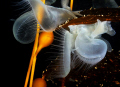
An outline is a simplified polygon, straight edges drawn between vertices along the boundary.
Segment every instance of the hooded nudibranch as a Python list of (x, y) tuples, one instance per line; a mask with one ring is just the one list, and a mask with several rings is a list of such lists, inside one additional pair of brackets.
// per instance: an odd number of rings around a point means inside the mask
[[(77, 17), (74, 15), (81, 15), (76, 12), (73, 12), (64, 8), (57, 8), (47, 5), (43, 4), (41, 0), (26, 0), (24, 1), (31, 5), (32, 10), (27, 12), (23, 14), (18, 18), (16, 20), (13, 26), (13, 32), (15, 39), (19, 42), (23, 44), (27, 44), (33, 42), (35, 37), (36, 31), (36, 27), (37, 21), (40, 25), (42, 30), (43, 29), (45, 31), (54, 31), (58, 26), (62, 24), (69, 19), (72, 19)], [(66, 7), (68, 3), (66, 2), (62, 3), (65, 4), (62, 6)], [(63, 1), (65, 0), (61, 0)]]
[[(27, 0), (30, 5), (31, 5), (32, 9), (31, 11), (25, 13), (18, 18), (15, 22), (13, 28), (13, 32), (15, 39), (21, 43), (26, 44), (27, 44), (33, 41), (36, 33), (36, 31), (37, 21), (40, 25), (42, 30), (43, 29), (45, 31), (53, 31), (57, 29), (59, 25), (63, 27), (62, 29), (64, 33), (63, 40), (63, 55), (59, 58), (61, 58), (59, 64), (58, 70), (52, 72), (56, 73), (51, 75), (54, 77), (65, 78), (69, 73), (71, 69), (71, 67), (73, 67), (75, 66), (71, 64), (71, 55), (72, 51), (75, 55), (78, 55), (78, 58), (84, 62), (88, 64), (94, 65), (99, 62), (105, 57), (107, 50), (110, 52), (112, 49), (110, 43), (106, 40), (101, 37), (102, 35), (102, 34), (106, 33), (112, 36), (115, 35), (115, 31), (112, 28), (110, 24), (110, 21), (111, 20), (107, 21), (108, 17), (109, 19), (111, 18), (111, 16), (107, 16), (107, 18), (103, 18), (103, 20), (101, 21), (102, 18), (101, 18), (96, 15), (94, 21), (94, 23), (87, 24), (90, 21), (80, 20), (83, 18), (91, 17), (90, 15), (88, 16), (81, 17), (77, 19), (76, 20), (76, 15), (82, 16), (82, 15), (75, 12), (72, 12), (67, 5), (68, 4), (68, 0), (62, 0), (62, 4), (63, 8), (57, 8), (43, 4), (40, 0)], [(78, 24), (74, 22), (74, 24), (69, 24), (70, 22), (69, 21), (79, 20), (78, 19), (83, 22), (80, 23), (80, 22)], [(67, 29), (69, 29), (69, 31), (63, 29), (67, 25)], [(120, 18), (116, 19), (119, 20), (120, 20)], [(111, 19), (112, 21), (114, 18)], [(95, 24), (96, 19), (97, 21)], [(68, 23), (68, 24), (69, 25), (65, 24)], [(62, 27), (58, 28), (61, 29), (61, 28)], [(85, 25), (84, 22), (86, 23)]]
[[(60, 25), (61, 26), (55, 29), (57, 30), (62, 29), (64, 33), (62, 38), (64, 38), (62, 44), (63, 42), (63, 53), (62, 57), (58, 58), (59, 62), (59, 64), (55, 64), (57, 65), (52, 69), (49, 69), (49, 66), (46, 74), (44, 71), (43, 75), (46, 75), (47, 78), (51, 77), (56, 78), (56, 77), (58, 78), (65, 77), (69, 74), (70, 70), (76, 67), (81, 67), (81, 61), (87, 64), (91, 67), (92, 66), (96, 64), (102, 60), (105, 56), (108, 50), (108, 52), (111, 52), (112, 50), (112, 48), (109, 42), (103, 38), (102, 39), (102, 34), (109, 34), (110, 36), (114, 36), (116, 33), (112, 27), (111, 26), (111, 21), (115, 22), (120, 21), (120, 9), (112, 9), (107, 8), (105, 9), (93, 9), (81, 12), (82, 15), (87, 15), (84, 17), (79, 17), (79, 18), (66, 21), (64, 24)], [(111, 12), (113, 11), (116, 12), (108, 16), (109, 12)], [(100, 14), (103, 13), (107, 15), (98, 15), (96, 14)], [(90, 14), (89, 13), (90, 11), (94, 12)], [(99, 10), (104, 10), (100, 12)], [(76, 56), (72, 56), (72, 54), (74, 55)], [(116, 15), (118, 16), (113, 16)], [(78, 61), (79, 59), (80, 61)], [(95, 14), (97, 15), (94, 15)]]
[[(64, 30), (64, 34), (63, 39), (64, 37), (62, 44), (63, 42), (63, 53), (61, 57), (61, 54), (59, 59), (58, 57), (59, 63), (60, 64), (56, 64), (56, 67), (50, 71), (49, 71), (49, 67), (48, 69), (49, 75), (48, 73), (47, 77), (59, 78), (63, 78), (67, 76), (72, 68), (76, 67), (76, 64), (80, 65), (79, 61), (75, 61), (76, 59), (74, 55), (72, 59), (71, 56), (72, 58), (71, 54), (79, 56), (77, 58), (85, 63), (90, 65), (91, 66), (95, 65), (96, 64), (102, 60), (105, 56), (108, 50), (108, 52), (111, 52), (112, 50), (112, 48), (109, 42), (103, 38), (102, 39), (102, 34), (106, 33), (112, 36), (114, 36), (116, 32), (113, 30), (110, 23), (112, 22), (108, 21), (101, 21), (98, 19), (97, 18), (97, 22), (92, 24), (88, 24), (70, 25), (68, 26), (69, 30), (70, 31)], [(51, 72), (52, 70), (52, 73), (49, 72)]]
[(93, 24), (86, 25), (84, 24), (76, 25), (72, 25), (68, 26), (70, 29), (70, 33), (72, 33), (72, 34), (75, 38), (74, 42), (75, 41), (73, 44), (74, 44), (74, 48), (72, 49), (75, 49), (80, 59), (84, 62), (88, 64), (92, 64), (93, 65), (97, 63), (103, 59), (105, 57), (107, 50), (110, 52), (112, 51), (112, 49), (108, 41), (105, 40), (101, 38), (101, 35), (105, 33), (106, 33), (112, 36), (115, 35), (115, 31), (112, 28), (109, 21), (105, 21), (101, 22), (100, 20), (97, 20), (97, 22)]
[[(40, 0), (27, 0), (25, 1), (29, 3), (32, 8), (32, 10), (25, 13), (18, 18), (17, 19), (15, 22), (13, 26), (13, 32), (15, 39), (19, 42), (23, 44), (27, 44), (33, 42), (36, 34), (37, 24), (38, 22), (41, 28), (42, 29), (47, 32), (52, 31), (54, 31), (58, 26), (62, 24), (66, 21), (71, 19), (76, 18), (76, 15), (80, 15), (80, 14), (76, 12), (72, 12), (70, 9), (66, 8), (68, 4), (68, 0), (62, 0), (63, 4), (63, 8), (56, 8), (48, 5), (42, 4), (44, 3)], [(67, 52), (67, 53), (63, 55), (63, 64), (60, 64), (64, 67), (60, 69), (60, 74), (56, 76), (59, 77), (66, 77), (70, 70), (70, 50), (71, 50), (69, 46), (65, 43), (64, 44), (65, 48), (64, 49), (65, 51), (63, 52)], [(69, 36), (71, 35), (66, 33), (65, 34), (65, 35), (67, 43), (71, 42), (70, 41)], [(67, 30), (66, 32), (68, 32)]]

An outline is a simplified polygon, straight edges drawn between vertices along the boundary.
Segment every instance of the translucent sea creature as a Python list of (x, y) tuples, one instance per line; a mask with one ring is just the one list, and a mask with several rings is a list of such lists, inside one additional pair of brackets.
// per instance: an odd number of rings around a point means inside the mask
[[(87, 64), (94, 65), (101, 61), (105, 56), (107, 51), (110, 52), (111, 52), (112, 48), (109, 42), (100, 36), (102, 36), (102, 34), (106, 33), (112, 36), (115, 35), (115, 31), (112, 28), (110, 24), (110, 21), (100, 21), (98, 18), (96, 23), (88, 24), (82, 24), (69, 25), (67, 28), (70, 30), (68, 30), (65, 28), (64, 28), (60, 26), (66, 25), (66, 23), (73, 19), (76, 19), (78, 14), (79, 17), (84, 15), (79, 14), (78, 11), (74, 12), (72, 11), (68, 5), (69, 0), (61, 0), (62, 6), (64, 8), (57, 8), (47, 5), (43, 4), (42, 1), (38, 0), (26, 0), (26, 2), (28, 2), (32, 8), (32, 10), (21, 15), (15, 22), (13, 28), (13, 32), (15, 39), (21, 43), (26, 44), (33, 42), (38, 33), (41, 26), (41, 29), (43, 29), (43, 36), (41, 37), (37, 36), (41, 39), (35, 39), (39, 41), (36, 42), (41, 44), (37, 45), (36, 46), (36, 50), (31, 58), (32, 60), (30, 61), (35, 61), (36, 61), (36, 57), (39, 51), (44, 47), (46, 47), (47, 46), (42, 46), (44, 45), (46, 41), (45, 41), (44, 37), (50, 40), (50, 44), (51, 44), (54, 37), (52, 32), (56, 30), (58, 27), (59, 26), (61, 30), (60, 32), (63, 32), (63, 37), (62, 35), (60, 36), (64, 38), (63, 39), (62, 46), (63, 44), (63, 54), (58, 58), (59, 62), (56, 62), (55, 68), (52, 69), (54, 69), (50, 75), (51, 77), (56, 78), (64, 78), (69, 74), (70, 70), (77, 65), (79, 61), (72, 61), (76, 59), (77, 58), (70, 58), (72, 57), (71, 54), (77, 55), (80, 60)], [(32, 70), (31, 72), (34, 73), (35, 62), (33, 62), (33, 65), (32, 64), (32, 62), (30, 62), (30, 68), (31, 68), (32, 65)], [(31, 73), (30, 87), (32, 86), (33, 73), (32, 75)], [(38, 23), (40, 26), (38, 28)], [(30, 69), (29, 70), (28, 68), (29, 73), (30, 73)], [(26, 87), (27, 83), (27, 81), (25, 86)]]
[(71, 25), (69, 26), (70, 30), (70, 31), (75, 38), (75, 43), (73, 43), (74, 45), (74, 51), (75, 49), (78, 55), (81, 60), (88, 64), (92, 64), (93, 65), (97, 63), (103, 59), (105, 56), (108, 48), (109, 53), (110, 51), (111, 53), (112, 49), (110, 45), (108, 41), (107, 43), (107, 41), (102, 39), (101, 36), (102, 34), (106, 33), (112, 36), (115, 35), (115, 31), (112, 28), (109, 21), (105, 21), (101, 22), (100, 20), (96, 20), (98, 21), (94, 24), (84, 25), (85, 24), (75, 25)]
[[(73, 12), (69, 10), (61, 8), (57, 8), (50, 6), (48, 6), (42, 3), (42, 1), (38, 0), (26, 0), (30, 5), (32, 7), (32, 11), (30, 11), (26, 13), (25, 13), (18, 18), (15, 22), (13, 28), (13, 32), (15, 38), (17, 38), (15, 39), (21, 43), (26, 44), (27, 44), (33, 41), (36, 34), (36, 36), (35, 45), (33, 51), (30, 62), (26, 78), (25, 84), (24, 86), (26, 87), (27, 85), (30, 73), (31, 65), (32, 67), (30, 82), (30, 87), (32, 86), (32, 82), (34, 73), (36, 58), (37, 55), (40, 50), (44, 47), (45, 43), (44, 44), (43, 40), (46, 40), (52, 42), (53, 37), (50, 37), (53, 35), (51, 32), (49, 37), (49, 35), (45, 36), (43, 36), (47, 34), (41, 33), (43, 34), (41, 38), (40, 36), (39, 43), (40, 43), (38, 47), (37, 45), (38, 41), (37, 38), (39, 35), (38, 36), (39, 30), (38, 32), (39, 28), (38, 24), (39, 24), (41, 28), (45, 31), (50, 32), (56, 29), (59, 25), (63, 23), (69, 19), (71, 19), (76, 18), (75, 14), (80, 15), (75, 12)], [(70, 69), (70, 63), (69, 63), (67, 65), (69, 66), (65, 67), (65, 63), (63, 66), (64, 67), (64, 71), (63, 76), (59, 76), (62, 77), (64, 77), (69, 73)], [(63, 58), (64, 60), (65, 58), (64, 62), (68, 62), (65, 60), (68, 60), (70, 61), (69, 58), (67, 59), (68, 56), (64, 55)], [(28, 24), (32, 23), (31, 26)], [(65, 69), (68, 69), (68, 72), (66, 72), (67, 70)], [(48, 43), (46, 41), (44, 42)], [(61, 70), (60, 74), (62, 72)], [(68, 47), (67, 49), (69, 49)], [(35, 32), (32, 32), (33, 31)], [(48, 39), (50, 40), (47, 40)], [(42, 41), (42, 44), (41, 42)], [(70, 54), (70, 51), (69, 52)]]
[[(32, 9), (32, 11), (30, 11), (26, 13), (25, 13), (18, 18), (15, 22), (13, 28), (13, 32), (14, 36), (18, 42), (19, 41), (20, 43), (27, 44), (33, 42), (35, 37), (36, 31), (36, 25), (37, 23), (36, 24), (37, 20), (43, 30), (48, 31), (52, 31), (54, 30), (60, 25), (69, 19), (71, 19), (76, 18), (75, 14), (79, 15), (81, 15), (76, 13), (78, 12), (73, 12), (63, 8), (56, 8), (51, 6), (45, 5), (39, 0), (28, 0), (27, 2), (31, 5)], [(65, 6), (66, 6), (65, 2), (64, 5)]]
[[(58, 58), (59, 62), (59, 64), (56, 63), (56, 66), (60, 66), (56, 68), (56, 67), (52, 70), (53, 72), (49, 74), (50, 77), (57, 78), (62, 78), (66, 77), (69, 73), (71, 69), (81, 64), (80, 61), (75, 61), (78, 59), (84, 62), (84, 63), (92, 65), (92, 66), (96, 64), (102, 60), (105, 56), (108, 50), (108, 52), (111, 52), (112, 50), (112, 48), (109, 42), (106, 40), (102, 38), (102, 34), (106, 33), (112, 36), (114, 36), (116, 32), (112, 29), (110, 22), (111, 21), (102, 21), (102, 22), (98, 19), (96, 23), (92, 24), (88, 24), (70, 25), (68, 26), (70, 30), (68, 31), (64, 30), (64, 34), (63, 38), (64, 38), (62, 43), (63, 45), (63, 54), (60, 55), (60, 58)], [(72, 59), (71, 53), (77, 56), (77, 58), (76, 59), (74, 55)]]

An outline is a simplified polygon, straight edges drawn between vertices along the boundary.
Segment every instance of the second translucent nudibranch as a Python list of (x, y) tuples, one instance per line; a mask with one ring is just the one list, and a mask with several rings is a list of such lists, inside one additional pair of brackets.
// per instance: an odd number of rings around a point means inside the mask
[(78, 58), (84, 62), (88, 64), (90, 64), (94, 65), (102, 60), (105, 56), (107, 51), (110, 52), (112, 51), (112, 48), (109, 42), (106, 40), (102, 38), (102, 34), (106, 33), (112, 36), (115, 35), (115, 31), (113, 30), (111, 26), (110, 21), (101, 21), (98, 19), (96, 23), (92, 24), (87, 24), (73, 25), (67, 26), (70, 28), (70, 32), (74, 38), (74, 41), (76, 41), (72, 43), (73, 45), (73, 47), (71, 51), (74, 50), (76, 55), (78, 55)]
[[(43, 30), (48, 32), (49, 31), (54, 31), (57, 27), (65, 22), (65, 21), (76, 18), (76, 15), (81, 15), (79, 14), (75, 14), (78, 12), (73, 12), (70, 10), (63, 8), (59, 8), (43, 4), (44, 3), (40, 0), (22, 0), (24, 1), (28, 4), (29, 4), (32, 9), (32, 10), (27, 12), (23, 14), (18, 18), (16, 20), (13, 26), (13, 32), (14, 36), (18, 42), (19, 41), (20, 43), (27, 44), (33, 42), (35, 37), (37, 27), (36, 29), (36, 27), (37, 21), (41, 27), (42, 30), (43, 28)], [(67, 6), (67, 2), (63, 5)]]

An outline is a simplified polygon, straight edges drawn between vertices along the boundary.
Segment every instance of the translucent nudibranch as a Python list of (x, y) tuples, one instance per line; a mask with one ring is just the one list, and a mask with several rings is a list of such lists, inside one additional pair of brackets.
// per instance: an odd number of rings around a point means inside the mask
[[(44, 3), (40, 0), (25, 0), (32, 8), (32, 10), (28, 12), (25, 13), (18, 18), (15, 22), (13, 26), (13, 32), (14, 36), (18, 42), (19, 41), (21, 43), (26, 44), (30, 43), (35, 40), (32, 38), (35, 38), (36, 31), (36, 27), (37, 21), (40, 25), (41, 29), (43, 29), (45, 31), (54, 31), (58, 26), (62, 24), (69, 19), (72, 19), (77, 17), (74, 15), (78, 15), (80, 14), (75, 14), (78, 12), (73, 12), (69, 10), (62, 8), (58, 8), (43, 4)], [(67, 4), (66, 2), (65, 7)]]
[[(68, 26), (70, 30), (69, 31), (65, 30), (62, 29), (64, 33), (63, 38), (62, 44), (63, 42), (63, 52), (60, 56), (60, 58), (58, 58), (59, 61), (60, 62), (50, 66), (55, 66), (51, 71), (53, 72), (48, 71), (50, 74), (46, 77), (60, 78), (66, 77), (69, 74), (70, 70), (77, 66), (77, 67), (81, 67), (80, 60), (81, 61), (85, 64), (92, 65), (92, 66), (96, 64), (102, 60), (105, 56), (108, 50), (108, 52), (111, 52), (112, 50), (112, 48), (109, 42), (103, 38), (102, 39), (102, 34), (108, 34), (112, 36), (113, 36), (117, 33), (112, 28), (110, 23), (112, 22), (108, 21), (101, 21), (98, 19), (97, 18), (97, 22), (93, 24), (88, 24), (70, 25)], [(71, 54), (75, 55), (76, 56), (71, 56)], [(78, 60), (80, 61), (76, 61), (77, 60)], [(76, 57), (77, 55), (77, 59)]]
[[(112, 48), (109, 42), (100, 36), (102, 36), (102, 34), (106, 33), (112, 36), (115, 35), (115, 31), (112, 28), (110, 24), (110, 21), (101, 21), (98, 19), (96, 23), (92, 24), (88, 24), (70, 25), (68, 26), (70, 30), (71, 31), (64, 30), (64, 34), (63, 49), (63, 54), (59, 60), (60, 60), (60, 65), (56, 67), (60, 68), (54, 72), (53, 76), (56, 77), (62, 78), (66, 77), (69, 73), (71, 69), (71, 67), (74, 67), (74, 65), (72, 65), (71, 54), (72, 52), (74, 55), (78, 55), (78, 58), (85, 63), (89, 64), (94, 65), (101, 61), (105, 56), (107, 51), (110, 52), (111, 52)], [(69, 19), (77, 18), (76, 17), (76, 13), (72, 12), (69, 7), (70, 6), (67, 6), (69, 0), (61, 0), (63, 8), (57, 8), (43, 4), (40, 0), (26, 0), (30, 5), (32, 8), (32, 10), (21, 15), (15, 22), (13, 28), (13, 32), (15, 39), (21, 43), (26, 44), (33, 42), (36, 34), (37, 24), (38, 22), (40, 26), (44, 31), (54, 31), (58, 26), (62, 24)]]
[(37, 22), (34, 15), (32, 11), (28, 11), (30, 12), (27, 12), (22, 15), (18, 18), (16, 20), (13, 26), (13, 34), (16, 40), (21, 43), (24, 44), (28, 44), (34, 41), (35, 39), (37, 28)]
[(63, 39), (64, 37), (63, 46), (63, 53), (64, 54), (60, 55), (59, 62), (59, 68), (55, 69), (57, 70), (53, 72), (56, 74), (51, 73), (53, 74), (50, 76), (54, 76), (55, 79), (55, 77), (58, 78), (62, 78), (66, 77), (69, 73), (71, 69), (70, 64), (71, 66), (71, 56), (72, 44), (69, 43), (72, 43), (73, 39), (71, 32), (70, 34), (69, 31), (64, 30), (64, 34)]
[(101, 22), (100, 20), (97, 20), (97, 22), (93, 24), (88, 24), (72, 25), (68, 26), (70, 29), (70, 34), (71, 32), (74, 38), (75, 36), (75, 40), (73, 41), (76, 41), (72, 44), (74, 45), (72, 49), (74, 49), (79, 57), (80, 59), (81, 60), (86, 63), (89, 64), (95, 65), (95, 64), (99, 62), (105, 57), (107, 50), (109, 51), (107, 52), (111, 52), (112, 50), (112, 48), (108, 41), (104, 39), (100, 36), (102, 36), (102, 34), (106, 33), (112, 36), (115, 35), (115, 31), (112, 28), (109, 21), (105, 21)]
[(57, 8), (43, 4), (42, 1), (38, 0), (29, 0), (29, 2), (33, 10), (34, 14), (42, 29), (46, 31), (52, 31), (56, 29), (59, 25), (63, 23), (69, 19), (71, 19), (76, 18), (76, 17), (73, 12), (63, 8)]

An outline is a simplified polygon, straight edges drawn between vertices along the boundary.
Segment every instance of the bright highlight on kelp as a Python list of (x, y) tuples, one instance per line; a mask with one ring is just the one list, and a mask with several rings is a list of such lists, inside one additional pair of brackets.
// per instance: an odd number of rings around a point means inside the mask
[[(24, 87), (27, 87), (28, 82), (30, 73), (30, 69), (31, 70), (31, 74), (30, 83), (29, 87), (32, 87), (34, 74), (36, 59), (37, 54), (39, 53), (41, 49), (50, 45), (53, 41), (54, 36), (52, 32), (60, 28), (63, 33), (64, 31), (63, 40), (63, 54), (58, 58), (59, 62), (59, 66), (55, 65), (58, 68), (53, 68), (53, 72), (49, 72), (51, 77), (56, 78), (64, 78), (69, 74), (70, 70), (79, 65), (79, 61), (75, 61), (78, 59), (83, 62), (90, 65), (94, 65), (101, 61), (105, 56), (107, 51), (111, 53), (112, 48), (109, 42), (103, 38), (102, 39), (102, 34), (106, 33), (112, 36), (116, 34), (114, 30), (111, 26), (110, 21), (115, 20), (113, 21), (120, 21), (120, 15), (119, 13), (115, 16), (105, 14), (99, 15), (91, 14), (90, 12), (95, 10), (92, 10), (86, 11), (90, 13), (83, 12), (82, 10), (81, 14), (77, 12), (79, 11), (74, 12), (72, 11), (73, 5), (73, 0), (71, 0), (70, 7), (68, 6), (69, 0), (61, 0), (61, 3), (63, 8), (57, 8), (47, 5), (43, 4), (42, 1), (45, 3), (45, 0), (39, 1), (41, 0), (27, 0), (25, 1), (29, 3), (32, 8), (32, 10), (21, 15), (15, 22), (13, 28), (13, 32), (15, 39), (21, 43), (26, 44), (33, 42), (35, 38), (35, 42), (30, 62), (27, 75), (26, 77), (26, 81)], [(44, 31), (39, 35), (40, 28)], [(72, 58), (71, 54), (77, 55), (77, 59), (75, 56)], [(118, 8), (117, 11), (118, 11), (120, 10)], [(115, 6), (117, 6), (116, 3)], [(37, 26), (40, 25), (40, 27)], [(32, 66), (32, 71), (31, 69)], [(44, 76), (43, 79), (45, 78)], [(45, 80), (40, 80), (43, 81)]]

